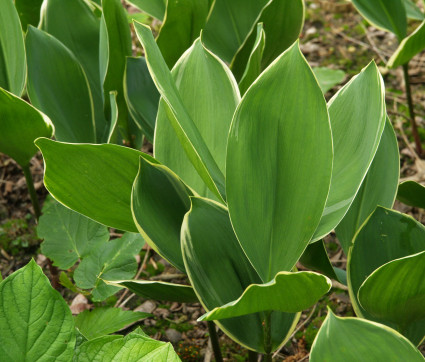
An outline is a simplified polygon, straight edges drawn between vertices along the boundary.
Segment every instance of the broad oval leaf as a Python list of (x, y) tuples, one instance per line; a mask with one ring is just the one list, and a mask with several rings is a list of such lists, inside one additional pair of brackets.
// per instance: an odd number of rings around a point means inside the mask
[(317, 79), (321, 89), (324, 94), (326, 93), (336, 85), (342, 82), (345, 78), (345, 73), (341, 70), (337, 70), (329, 68), (323, 67), (314, 67), (312, 69)]
[(172, 76), (155, 42), (150, 28), (134, 21), (135, 31), (145, 50), (148, 67), (157, 88), (166, 104), (165, 108), (169, 119), (176, 134), (188, 158), (200, 176), (211, 191), (220, 199), (224, 200), (225, 195), (224, 178), (223, 174), (216, 162), (197, 128), (185, 107)]
[(95, 142), (95, 128), (91, 94), (86, 76), (80, 64), (70, 50), (54, 37), (40, 30), (30, 26), (27, 33), (26, 40), (28, 67), (28, 94), (33, 105), (48, 115), (55, 126), (55, 136), (57, 140), (69, 142)]
[(379, 205), (388, 208), (393, 206), (398, 185), (400, 165), (398, 143), (394, 130), (388, 118), (377, 151), (360, 189), (344, 218), (336, 228), (337, 237), (346, 255), (348, 255), (350, 245), (355, 234), (362, 224), (375, 209)]
[[(172, 74), (179, 94), (184, 105), (212, 156), (220, 171), (224, 174), (227, 139), (233, 114), (240, 99), (239, 92), (235, 81), (227, 66), (207, 50), (206, 50), (199, 39), (194, 44), (182, 57), (173, 69)], [(168, 111), (168, 106), (163, 99), (159, 107), (155, 132), (154, 153), (156, 159), (179, 175), (185, 183), (196, 191), (199, 195), (214, 199), (218, 199), (204, 182), (185, 153), (172, 125), (172, 116)]]
[(425, 210), (425, 186), (414, 181), (404, 181), (398, 186), (397, 199), (407, 205), (415, 207), (424, 208)]
[[(246, 257), (237, 240), (231, 225), (227, 209), (217, 203), (207, 199), (192, 197), (192, 209), (186, 214), (182, 227), (182, 249), (186, 270), (192, 285), (200, 301), (207, 312), (239, 298), (250, 284), (260, 284), (261, 280)], [(216, 322), (226, 334), (240, 344), (259, 352), (264, 352), (264, 313), (255, 313)], [(271, 314), (271, 331), (272, 349), (274, 350), (286, 340), (292, 332), (299, 318), (299, 314), (293, 314), (274, 311)]]
[(70, 309), (60, 294), (52, 288), (49, 281), (35, 261), (31, 260), (26, 266), (13, 273), (0, 284), (0, 333), (1, 337), (0, 352), (2, 359), (10, 361), (23, 361), (27, 360), (38, 361), (49, 361), (53, 359), (60, 361), (71, 361), (74, 352), (75, 338), (75, 332), (74, 323)]
[(406, 37), (407, 29), (407, 21), (406, 10), (402, 0), (352, 0), (353, 4), (361, 14), (364, 17), (372, 24), (380, 28), (384, 29), (393, 33), (398, 37), (399, 41)]
[(38, 237), (44, 239), (41, 248), (42, 253), (55, 262), (53, 264), (65, 270), (73, 266), (78, 260), (87, 256), (94, 249), (108, 241), (110, 236), (108, 228), (95, 222), (80, 214), (63, 206), (54, 201), (43, 208), (43, 214), (40, 218), (37, 227), (37, 233)]
[(358, 292), (358, 298), (362, 307), (382, 323), (392, 326), (415, 344), (419, 345), (424, 338), (425, 334), (425, 281), (423, 277), (425, 274), (425, 246), (424, 251), (420, 253), (391, 261), (381, 266), (365, 279)]
[(0, 4), (0, 87), (5, 89), (18, 96), (21, 95), (25, 86), (26, 72), (26, 60), (23, 34), (18, 14), (14, 4), (13, 0), (3, 0)]
[(228, 142), (226, 170), (226, 186), (230, 217), (241, 245), (263, 282), (268, 282), (280, 271), (290, 271), (303, 253), (319, 222), (328, 195), (332, 166), (332, 141), (328, 115), (323, 95), (311, 70), (301, 53), (297, 42), (276, 60), (255, 82), (246, 93), (236, 111), (233, 119)]
[(409, 19), (419, 20), (420, 21), (424, 20), (424, 15), (421, 10), (413, 0), (403, 0), (403, 4), (404, 4), (406, 10), (406, 14)]
[(330, 280), (325, 276), (312, 272), (279, 272), (272, 281), (266, 284), (253, 284), (247, 287), (240, 297), (236, 300), (219, 307), (217, 307), (202, 316), (199, 320), (218, 320), (271, 310), (292, 313), (299, 312), (310, 307), (329, 291), (332, 285)]
[(5, 90), (0, 88), (0, 126), (1, 130), (0, 141), (0, 151), (10, 156), (19, 164), (23, 167), (28, 164), (37, 151), (33, 141), (39, 137), (51, 137), (54, 131), (54, 127), (48, 117), (26, 102), (13, 94)]
[(96, 145), (61, 143), (42, 138), (36, 140), (36, 144), (43, 154), (45, 165), (44, 182), (46, 187), (56, 200), (75, 211), (84, 215), (102, 224), (122, 230), (137, 232), (131, 212), (131, 192), (133, 183), (139, 169), (139, 157), (143, 157), (152, 162), (156, 162), (152, 157), (136, 150), (116, 145)]
[(423, 362), (425, 359), (410, 341), (394, 330), (380, 324), (357, 318), (341, 318), (336, 316), (329, 310), (328, 315), (318, 333), (312, 346), (310, 357), (311, 362), (338, 362), (342, 361), (349, 362), (376, 362), (399, 361)]
[(376, 153), (385, 125), (386, 118), (385, 91), (383, 80), (375, 63), (371, 63), (354, 77), (330, 100), (328, 106), (333, 138), (334, 154), (331, 185), (325, 208), (319, 225), (312, 240), (319, 240), (337, 226), (347, 212), (359, 189)]

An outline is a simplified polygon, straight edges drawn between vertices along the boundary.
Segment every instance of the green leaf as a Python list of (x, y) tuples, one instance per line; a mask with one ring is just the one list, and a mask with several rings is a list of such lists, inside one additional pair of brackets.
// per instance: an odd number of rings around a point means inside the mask
[(249, 87), (260, 74), (262, 69), (261, 68), (261, 62), (263, 55), (265, 44), (265, 34), (262, 23), (258, 23), (257, 28), (256, 39), (249, 57), (244, 73), (243, 73), (239, 82), (239, 87), (241, 94), (244, 94)]
[(71, 142), (95, 142), (95, 128), (91, 94), (86, 76), (78, 61), (68, 48), (52, 36), (40, 30), (30, 26), (26, 38), (26, 42), (28, 66), (28, 94), (33, 105), (48, 115), (55, 126), (55, 136), (57, 140)]
[(356, 314), (360, 317), (378, 321), (360, 305), (357, 298), (359, 289), (368, 276), (381, 266), (393, 260), (401, 258), (421, 252), (425, 249), (425, 227), (411, 217), (392, 210), (386, 209), (378, 206), (375, 211), (363, 225), (354, 238), (353, 243), (348, 256), (347, 268), (348, 284), (351, 301)]
[(376, 27), (392, 32), (397, 36), (399, 41), (406, 37), (407, 31), (407, 21), (406, 10), (402, 0), (352, 0), (352, 2), (363, 17)]
[(235, 55), (255, 26), (263, 9), (271, 0), (235, 0), (230, 2), (226, 0), (216, 0), (209, 16), (203, 32), (203, 40), (207, 48), (227, 63), (230, 63)]
[(386, 118), (385, 91), (383, 80), (375, 63), (371, 63), (354, 77), (330, 100), (328, 106), (333, 138), (334, 154), (331, 185), (326, 205), (319, 225), (314, 235), (313, 240), (321, 239), (339, 224), (348, 210), (362, 184), (378, 148), (385, 125)]
[(125, 0), (129, 3), (133, 5), (139, 9), (160, 20), (164, 20), (163, 19), (165, 15), (165, 12), (167, 0)]
[(38, 26), (40, 18), (40, 12), (43, 0), (15, 0), (15, 4), (17, 11), (19, 15), (23, 30), (26, 32), (28, 25), (32, 25), (36, 27)]
[(83, 336), (88, 340), (92, 340), (99, 337), (114, 333), (131, 325), (140, 320), (151, 316), (151, 314), (141, 312), (125, 311), (120, 308), (115, 308), (101, 307), (93, 309), (92, 311), (86, 310), (79, 314), (75, 318), (75, 325)]
[(109, 103), (111, 108), (110, 113), (110, 124), (106, 127), (103, 138), (105, 143), (117, 143), (119, 138), (118, 125), (118, 120), (119, 112), (117, 102), (117, 92), (112, 90), (109, 94)]
[(397, 199), (407, 205), (420, 208), (425, 208), (425, 187), (422, 185), (414, 181), (405, 181), (398, 186)]
[(367, 277), (359, 289), (358, 296), (360, 303), (365, 310), (376, 318), (382, 323), (392, 326), (415, 344), (419, 345), (424, 338), (425, 334), (425, 281), (423, 277), (425, 274), (425, 250), (423, 252), (392, 261), (380, 267)]
[(0, 87), (5, 89), (18, 96), (21, 95), (25, 86), (26, 72), (26, 60), (24, 43), (24, 39), (18, 14), (14, 4), (13, 0), (3, 0), (0, 5)]
[(171, 343), (157, 341), (139, 333), (133, 332), (126, 336), (105, 336), (89, 341), (82, 343), (76, 351), (75, 360), (79, 362), (100, 361), (104, 362), (123, 361), (157, 361), (178, 362), (180, 359), (173, 349)]
[(78, 260), (83, 258), (92, 252), (92, 250), (105, 243), (109, 240), (109, 233), (108, 228), (93, 221), (84, 216), (73, 211), (56, 202), (54, 202), (43, 208), (43, 214), (40, 218), (37, 228), (38, 237), (44, 239), (41, 248), (42, 253), (54, 261), (54, 265), (58, 266), (61, 269), (67, 269), (73, 266)]
[[(323, 95), (310, 68), (301, 53), (297, 42), (276, 60), (254, 83), (248, 90), (237, 109), (233, 119), (228, 142), (226, 169), (226, 186), (230, 216), (236, 233), (244, 251), (264, 282), (268, 282), (280, 271), (290, 271), (303, 253), (319, 222), (327, 198), (332, 168), (332, 141), (328, 115)], [(260, 219), (262, 227), (257, 227)]]
[(128, 289), (132, 292), (144, 298), (149, 299), (168, 301), (183, 303), (194, 303), (199, 301), (192, 287), (187, 285), (176, 284), (165, 282), (145, 280), (124, 280), (122, 281), (118, 281), (108, 282), (111, 284), (117, 284)]
[(75, 342), (75, 334), (74, 323), (70, 309), (60, 294), (52, 288), (49, 281), (35, 261), (31, 260), (26, 266), (20, 269), (1, 282), (0, 287), (0, 333), (1, 337), (0, 354), (5, 361), (49, 361), (53, 359), (57, 361), (68, 361), (72, 359)]
[[(198, 130), (204, 144), (213, 158), (214, 163), (218, 166), (220, 174), (224, 173), (227, 138), (232, 118), (240, 97), (236, 82), (225, 64), (203, 47), (201, 40), (197, 40), (193, 46), (183, 55), (172, 71), (173, 77), (183, 104), (193, 122), (194, 127)], [(217, 200), (214, 192), (210, 190), (201, 177), (186, 154), (172, 124), (174, 116), (169, 111), (169, 107), (163, 98), (159, 106), (154, 146), (154, 154), (157, 159), (176, 173), (183, 181), (200, 195)]]
[(93, 301), (101, 301), (112, 295), (118, 291), (119, 287), (106, 284), (103, 280), (115, 280), (130, 279), (136, 274), (137, 268), (137, 263), (134, 256), (138, 254), (143, 246), (144, 242), (142, 237), (138, 234), (130, 233), (126, 233), (120, 238), (114, 239), (97, 247), (88, 256), (84, 258), (75, 271), (74, 278), (77, 286), (84, 289), (92, 289)]
[(375, 209), (379, 205), (387, 208), (391, 208), (394, 202), (398, 184), (400, 163), (399, 156), (398, 142), (393, 128), (388, 118), (386, 123), (377, 152), (359, 191), (356, 196), (347, 213), (336, 229), (338, 240), (347, 256), (353, 237), (362, 224)]
[(424, 19), (424, 15), (419, 7), (411, 0), (403, 0), (403, 4), (404, 4), (406, 10), (406, 14), (408, 18), (416, 20), (423, 21)]
[[(156, 44), (150, 29), (142, 24), (135, 22), (134, 25), (136, 33), (145, 50), (147, 64), (152, 77), (163, 99), (166, 104), (165, 108), (169, 119), (187, 156), (200, 176), (211, 191), (219, 198), (224, 199), (225, 191), (223, 174), (212, 155), (203, 138), (186, 109), (172, 76), (166, 65)], [(215, 104), (214, 111), (218, 110)], [(184, 177), (181, 178), (187, 183)]]
[(281, 272), (277, 274), (273, 280), (266, 284), (251, 284), (238, 299), (220, 307), (216, 307), (211, 311), (204, 315), (198, 320), (212, 320), (223, 319), (272, 310), (293, 313), (299, 312), (310, 307), (329, 291), (332, 285), (330, 280), (326, 277), (319, 274), (307, 271), (294, 273), (288, 272)]
[(103, 107), (103, 93), (99, 70), (99, 46), (100, 20), (96, 13), (95, 7), (86, 0), (75, 0), (71, 1), (53, 0), (47, 0), (42, 8), (40, 28), (52, 35), (65, 45), (75, 56), (81, 65), (86, 75), (88, 80), (93, 101), (96, 129), (96, 138), (100, 143), (106, 123)]
[(190, 201), (189, 197), (193, 194), (182, 181), (171, 171), (163, 165), (154, 164), (140, 157), (140, 162), (139, 171), (135, 179), (132, 192), (132, 211), (134, 221), (139, 231), (152, 248), (181, 271), (185, 271), (181, 250), (180, 237), (181, 225), (185, 214), (190, 208)]
[(104, 100), (104, 108), (105, 114), (110, 115), (109, 95), (111, 91), (117, 91), (118, 120), (117, 125), (120, 141), (130, 139), (128, 125), (128, 111), (124, 95), (124, 90), (123, 83), (126, 64), (126, 57), (132, 55), (132, 46), (130, 29), (127, 20), (126, 14), (120, 0), (102, 0), (102, 9), (103, 9), (100, 28), (100, 79), (103, 84)]
[(312, 346), (310, 357), (310, 361), (315, 362), (338, 362), (342, 361), (349, 362), (369, 362), (402, 361), (417, 362), (424, 361), (422, 354), (407, 339), (397, 332), (383, 325), (365, 320), (356, 318), (341, 318), (336, 316), (329, 310), (328, 315), (318, 333)]
[[(183, 256), (187, 272), (191, 283), (200, 301), (207, 312), (233, 301), (240, 297), (250, 284), (260, 284), (261, 280), (246, 257), (235, 235), (231, 225), (227, 209), (217, 203), (207, 199), (192, 197), (192, 209), (186, 214), (182, 227), (182, 244)], [(227, 335), (238, 343), (260, 352), (264, 352), (264, 313), (255, 313), (216, 322)], [(274, 350), (286, 340), (292, 332), (299, 318), (299, 314), (291, 314), (274, 311), (271, 315), (271, 331), (272, 349)]]
[(194, 40), (200, 36), (201, 29), (204, 27), (209, 11), (209, 0), (168, 0), (164, 20), (158, 35), (156, 41), (167, 65), (171, 69), (183, 53), (193, 44)]
[(51, 137), (54, 131), (54, 128), (49, 118), (32, 106), (18, 97), (0, 88), (0, 126), (1, 130), (0, 141), (0, 152), (7, 154), (23, 167), (28, 164), (37, 151), (37, 149), (34, 144), (34, 140), (39, 137)]
[(105, 225), (126, 231), (137, 232), (131, 212), (131, 189), (139, 167), (139, 157), (145, 158), (151, 162), (156, 162), (152, 157), (136, 150), (116, 145), (88, 145), (61, 143), (42, 138), (35, 141), (43, 155), (45, 164), (44, 183), (49, 192), (61, 203), (75, 211)]
[(145, 58), (141, 57), (127, 57), (126, 69), (124, 83), (124, 92), (128, 108), (132, 117), (137, 124), (149, 140), (149, 141), (153, 142), (155, 126), (159, 100), (159, 94), (150, 76), (147, 66)]
[(422, 51), (425, 47), (425, 20), (421, 25), (416, 28), (414, 32), (407, 37), (403, 39), (399, 46), (388, 62), (388, 67), (393, 68), (407, 63), (416, 55)]
[(336, 85), (342, 82), (345, 78), (345, 73), (341, 70), (337, 70), (329, 68), (323, 67), (314, 67), (312, 69), (317, 79), (321, 89), (324, 94), (330, 90)]

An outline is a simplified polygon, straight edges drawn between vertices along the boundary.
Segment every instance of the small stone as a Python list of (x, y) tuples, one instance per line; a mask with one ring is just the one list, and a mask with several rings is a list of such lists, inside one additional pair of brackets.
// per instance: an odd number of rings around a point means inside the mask
[(174, 329), (173, 329), (170, 328), (165, 331), (165, 334), (167, 338), (171, 343), (175, 343), (179, 342), (182, 338), (182, 333)]
[(136, 308), (135, 309), (134, 311), (140, 312), (151, 313), (155, 310), (156, 306), (156, 304), (152, 301), (148, 300), (143, 303), (143, 304)]

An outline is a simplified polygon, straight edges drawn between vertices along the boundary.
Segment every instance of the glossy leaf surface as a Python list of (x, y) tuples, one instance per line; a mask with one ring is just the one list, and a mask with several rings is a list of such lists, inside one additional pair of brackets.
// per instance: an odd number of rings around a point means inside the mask
[(141, 312), (126, 311), (119, 308), (98, 307), (92, 310), (93, 311), (86, 310), (79, 314), (75, 318), (75, 325), (83, 336), (88, 340), (107, 335), (118, 331), (127, 327), (140, 320), (151, 316), (150, 314)]
[(414, 181), (405, 181), (398, 186), (397, 199), (407, 205), (421, 208), (425, 208), (425, 187), (421, 184)]
[[(227, 151), (226, 185), (230, 217), (241, 245), (263, 281), (268, 282), (280, 271), (290, 271), (303, 253), (317, 226), (326, 201), (329, 188), (332, 165), (332, 147), (331, 134), (326, 106), (322, 93), (311, 70), (301, 53), (297, 43), (289, 49), (258, 78), (245, 95), (235, 113), (230, 132)], [(258, 227), (259, 220), (263, 226)], [(309, 107), (302, 106), (308, 103)]]
[(30, 25), (26, 38), (28, 69), (28, 80), (27, 89), (32, 104), (49, 116), (55, 127), (55, 136), (57, 140), (69, 142), (95, 142), (95, 126), (91, 95), (87, 78), (81, 66), (78, 61), (68, 48), (52, 36)]
[(76, 212), (71, 210), (56, 202), (53, 202), (43, 209), (43, 214), (40, 218), (37, 228), (37, 233), (38, 237), (44, 239), (41, 248), (42, 253), (55, 262), (54, 265), (64, 270), (70, 268), (80, 259), (84, 258), (100, 245), (106, 243), (109, 239), (109, 232), (107, 227), (99, 224)]
[(0, 333), (1, 337), (0, 350), (2, 359), (10, 361), (23, 361), (27, 360), (38, 361), (51, 361), (52, 357), (58, 361), (68, 361), (72, 359), (75, 342), (75, 334), (74, 323), (70, 309), (60, 294), (52, 288), (49, 281), (35, 261), (31, 260), (26, 266), (13, 273), (0, 284)]
[[(249, 285), (261, 283), (261, 280), (246, 257), (237, 240), (231, 225), (227, 209), (212, 201), (207, 199), (192, 197), (192, 209), (186, 214), (182, 227), (182, 242), (183, 256), (187, 272), (192, 285), (200, 301), (207, 312), (238, 299)], [(257, 313), (229, 319), (216, 322), (227, 335), (239, 343), (259, 352), (264, 352), (263, 313)], [(279, 312), (272, 312), (271, 319), (271, 331), (272, 349), (275, 350), (289, 335), (297, 322), (299, 315)]]
[[(211, 154), (221, 173), (224, 173), (227, 138), (233, 114), (240, 98), (236, 83), (226, 65), (204, 48), (200, 40), (197, 40), (193, 46), (182, 57), (172, 71), (173, 77), (181, 100), (206, 146)], [(187, 156), (172, 125), (173, 115), (169, 113), (169, 106), (162, 99), (158, 112), (154, 148), (155, 157), (181, 177), (184, 182), (202, 196), (217, 199), (213, 192), (208, 188)]]
[(344, 218), (336, 228), (336, 232), (341, 245), (347, 256), (353, 238), (356, 232), (371, 213), (375, 210), (378, 205), (388, 208), (392, 207), (394, 202), (398, 184), (400, 168), (398, 142), (393, 128), (388, 118), (386, 123), (377, 152), (359, 191)]
[(328, 106), (332, 132), (334, 152), (331, 186), (325, 208), (319, 225), (312, 240), (317, 240), (325, 236), (338, 225), (348, 210), (360, 187), (378, 148), (386, 120), (385, 91), (383, 80), (375, 63), (373, 61), (357, 75), (350, 80), (329, 102)]
[(115, 145), (80, 145), (51, 141), (43, 138), (37, 140), (36, 144), (43, 154), (45, 165), (44, 183), (49, 192), (60, 202), (73, 210), (82, 214), (102, 224), (122, 230), (137, 232), (131, 212), (131, 192), (133, 181), (137, 174), (139, 165), (139, 157), (143, 157), (155, 163), (153, 158), (146, 154), (129, 148)]
[[(188, 158), (209, 189), (219, 198), (224, 198), (225, 193), (224, 186), (224, 176), (207, 146), (202, 136), (187, 110), (178, 91), (173, 78), (155, 42), (150, 28), (136, 22), (134, 24), (136, 33), (144, 48), (146, 53), (146, 59), (150, 73), (162, 97), (166, 104), (165, 108), (169, 119), (176, 134)], [(188, 183), (183, 176), (183, 180)]]
[(314, 67), (312, 69), (316, 77), (321, 89), (324, 94), (343, 81), (345, 77), (345, 73), (341, 70), (337, 70), (329, 68), (323, 67)]
[(23, 35), (19, 18), (17, 11), (12, 0), (3, 0), (0, 5), (0, 87), (5, 89), (18, 96), (21, 95), (25, 86), (26, 72), (26, 59)]
[(383, 325), (358, 318), (341, 318), (336, 316), (330, 311), (318, 333), (312, 346), (310, 358), (311, 362), (338, 362), (342, 361), (351, 362), (356, 362), (360, 361), (367, 362), (406, 361), (419, 362), (424, 361), (422, 354), (407, 339), (397, 332)]
[(52, 123), (48, 117), (26, 102), (18, 97), (0, 88), (0, 126), (1, 130), (0, 139), (0, 152), (4, 153), (13, 158), (16, 162), (22, 166), (26, 166), (37, 151), (34, 140), (39, 137), (51, 137), (54, 129)]

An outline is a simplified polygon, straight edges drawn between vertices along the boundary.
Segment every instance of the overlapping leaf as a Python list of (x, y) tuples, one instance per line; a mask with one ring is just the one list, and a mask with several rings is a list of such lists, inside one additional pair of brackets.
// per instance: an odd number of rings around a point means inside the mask
[(398, 188), (397, 199), (407, 205), (421, 208), (425, 208), (425, 187), (421, 184), (414, 181), (405, 181), (400, 184)]

